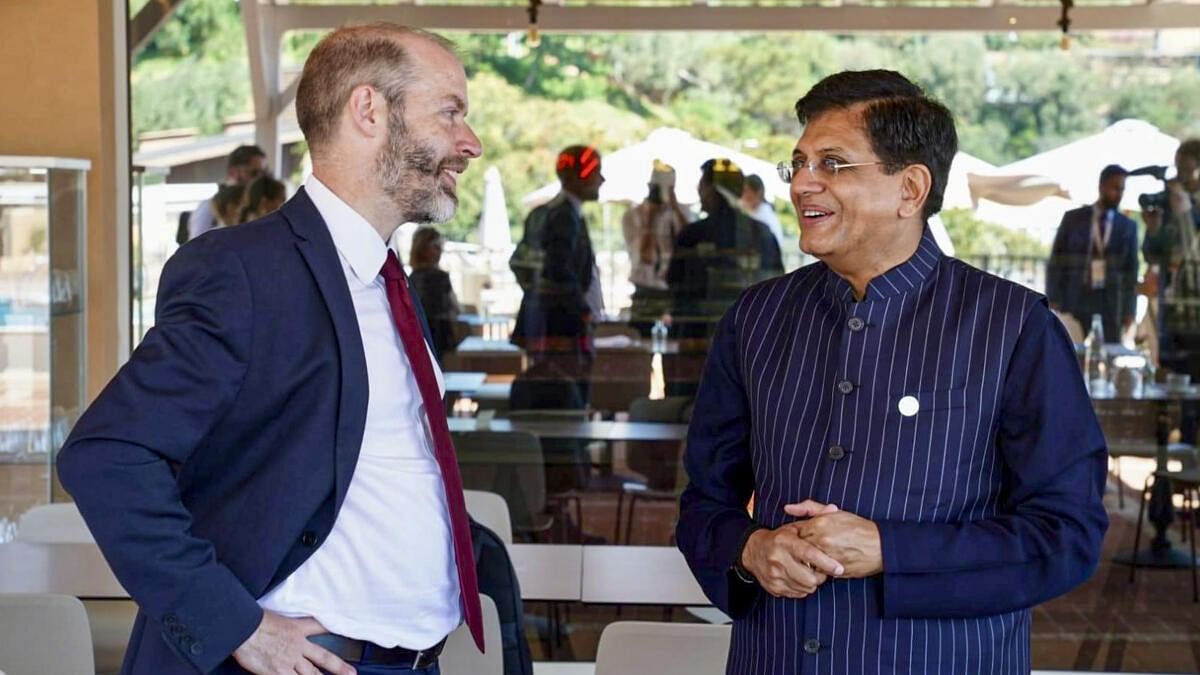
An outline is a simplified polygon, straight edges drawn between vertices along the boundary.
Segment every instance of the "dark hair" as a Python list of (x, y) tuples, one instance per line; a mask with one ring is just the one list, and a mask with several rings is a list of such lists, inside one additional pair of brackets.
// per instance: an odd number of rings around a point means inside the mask
[(237, 185), (221, 185), (212, 199), (213, 209), (221, 223), (227, 226), (237, 224), (241, 206), (246, 190), (246, 185), (235, 184)]
[(701, 167), (701, 181), (723, 188), (730, 192), (735, 196), (739, 196), (744, 188), (745, 177), (739, 166), (727, 157), (707, 160)]
[(765, 186), (761, 177), (756, 174), (752, 174), (745, 177), (746, 186), (750, 188), (753, 192), (761, 194), (765, 192)]
[(1191, 138), (1183, 141), (1177, 149), (1177, 153), (1189, 158), (1200, 163), (1200, 138)]
[(311, 151), (319, 151), (332, 136), (338, 124), (342, 109), (354, 87), (368, 85), (379, 91), (390, 104), (402, 110), (405, 91), (413, 76), (413, 64), (405, 41), (412, 38), (423, 38), (441, 46), (450, 53), (454, 52), (452, 42), (432, 33), (392, 23), (381, 22), (338, 28), (322, 38), (310, 53), (304, 65), (297, 88), (295, 102), (297, 120)]
[(237, 167), (246, 166), (250, 164), (254, 158), (266, 158), (265, 152), (258, 145), (241, 145), (234, 149), (229, 155), (227, 159), (227, 168), (231, 169)]
[(414, 270), (429, 265), (429, 257), (426, 253), (427, 249), (435, 243), (444, 240), (440, 231), (433, 227), (427, 226), (421, 226), (413, 235), (409, 256), (410, 265)]
[(1099, 183), (1103, 183), (1113, 176), (1119, 176), (1124, 177), (1128, 175), (1128, 171), (1120, 165), (1116, 164), (1110, 164), (1102, 169), (1099, 179)]
[(923, 217), (927, 219), (941, 209), (950, 167), (957, 150), (957, 137), (953, 116), (946, 107), (925, 95), (922, 89), (899, 73), (887, 70), (868, 70), (864, 71), (845, 71), (824, 78), (795, 103), (795, 109), (799, 122), (803, 125), (827, 112), (846, 109), (859, 104), (866, 104), (862, 111), (863, 124), (873, 151), (883, 163), (884, 170), (891, 175), (910, 165), (919, 164), (926, 166), (932, 175), (932, 185), (924, 207)]
[(264, 202), (281, 202), (286, 200), (286, 186), (280, 181), (268, 175), (264, 174), (259, 176), (246, 187), (242, 208), (238, 219), (241, 224), (267, 214), (262, 212)]

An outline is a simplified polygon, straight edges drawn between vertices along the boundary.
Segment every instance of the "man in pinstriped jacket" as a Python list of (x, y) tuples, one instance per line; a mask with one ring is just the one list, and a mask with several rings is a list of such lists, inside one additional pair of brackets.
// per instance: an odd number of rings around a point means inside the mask
[(676, 539), (709, 598), (735, 619), (728, 673), (1029, 673), (1031, 607), (1079, 585), (1094, 571), (1107, 521), (1102, 502), (1106, 463), (1105, 442), (1088, 400), (1071, 343), (1041, 295), (943, 255), (924, 222), (939, 210), (957, 140), (952, 115), (897, 72), (844, 72), (824, 79), (796, 103), (804, 129), (789, 162), (780, 163), (800, 220), (801, 248), (820, 262), (750, 288), (725, 315), (716, 331), (696, 402), (686, 459), (690, 483), (683, 495)]

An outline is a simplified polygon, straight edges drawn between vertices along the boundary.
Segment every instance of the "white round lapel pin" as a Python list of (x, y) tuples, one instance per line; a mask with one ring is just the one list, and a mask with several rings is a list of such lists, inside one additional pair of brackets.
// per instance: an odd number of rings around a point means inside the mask
[(910, 417), (914, 416), (919, 412), (920, 406), (916, 397), (908, 394), (900, 399), (897, 406), (898, 410), (903, 417)]

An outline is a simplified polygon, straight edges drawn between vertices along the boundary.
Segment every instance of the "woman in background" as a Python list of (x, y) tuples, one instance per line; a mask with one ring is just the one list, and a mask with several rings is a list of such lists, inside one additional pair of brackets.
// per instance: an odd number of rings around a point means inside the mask
[(453, 352), (463, 337), (455, 331), (459, 310), (457, 299), (452, 287), (449, 273), (439, 268), (444, 242), (441, 234), (434, 227), (421, 227), (414, 233), (410, 253), (410, 285), (422, 305), (432, 333), (434, 350), (441, 361), (447, 353)]
[(278, 209), (287, 200), (287, 191), (284, 183), (268, 175), (264, 174), (256, 178), (247, 186), (237, 223), (246, 223), (264, 216)]

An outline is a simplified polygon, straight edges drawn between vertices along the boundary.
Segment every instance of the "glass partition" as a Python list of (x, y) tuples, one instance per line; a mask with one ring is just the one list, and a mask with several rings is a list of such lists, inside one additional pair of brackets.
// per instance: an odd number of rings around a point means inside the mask
[(83, 408), (84, 396), (86, 300), (84, 254), (86, 174), (90, 164), (82, 160), (0, 156), (0, 542), (11, 537), (16, 517), (33, 505), (66, 498), (52, 475), (54, 456)]

